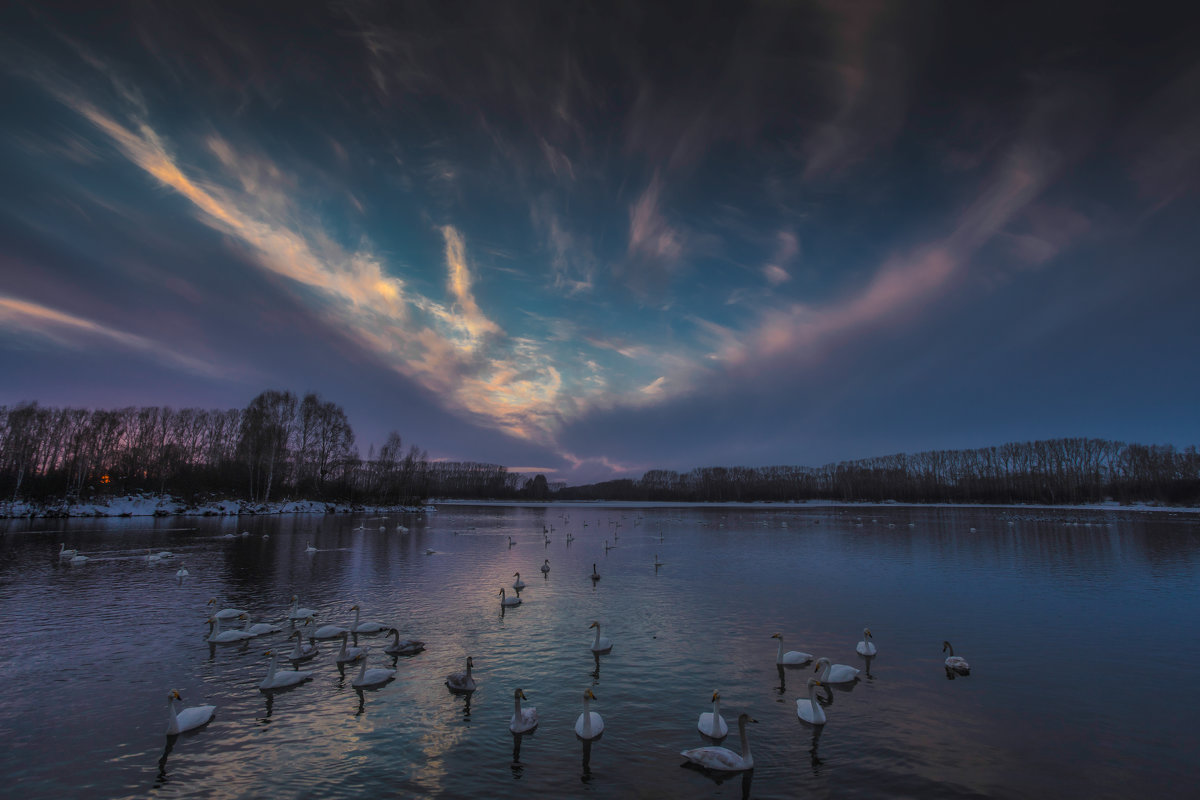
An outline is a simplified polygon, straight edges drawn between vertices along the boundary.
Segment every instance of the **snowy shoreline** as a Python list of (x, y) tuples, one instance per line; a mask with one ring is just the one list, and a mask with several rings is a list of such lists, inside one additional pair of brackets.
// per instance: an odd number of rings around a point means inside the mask
[(200, 503), (189, 503), (167, 495), (146, 495), (121, 496), (90, 502), (75, 502), (60, 501), (49, 503), (22, 501), (0, 501), (0, 519), (27, 518), (127, 517), (276, 515), (283, 514), (338, 514), (386, 512), (393, 513), (419, 513), (437, 510), (431, 505), (412, 506), (400, 505), (369, 505), (308, 500), (296, 501), (281, 501), (265, 503), (230, 499)]

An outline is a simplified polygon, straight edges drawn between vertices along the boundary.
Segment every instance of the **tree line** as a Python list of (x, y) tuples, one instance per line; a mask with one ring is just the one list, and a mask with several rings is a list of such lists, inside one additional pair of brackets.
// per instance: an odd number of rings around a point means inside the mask
[(556, 493), (556, 499), (653, 501), (742, 502), (807, 500), (984, 503), (1086, 504), (1107, 501), (1200, 505), (1200, 455), (1194, 445), (1181, 451), (1173, 446), (1131, 444), (1094, 438), (1066, 438), (961, 450), (940, 450), (878, 457), (827, 464), (823, 466), (705, 467), (685, 472), (652, 469), (639, 478), (565, 488)]

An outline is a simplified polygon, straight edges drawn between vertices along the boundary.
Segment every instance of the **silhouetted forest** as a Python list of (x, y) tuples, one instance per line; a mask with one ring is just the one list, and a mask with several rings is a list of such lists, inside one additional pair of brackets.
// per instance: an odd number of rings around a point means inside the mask
[(426, 452), (391, 432), (382, 446), (361, 456), (344, 409), (311, 393), (299, 398), (290, 392), (270, 390), (257, 395), (244, 409), (214, 410), (152, 407), (99, 410), (43, 407), (34, 403), (0, 408), (0, 498), (40, 500), (63, 497), (76, 500), (141, 491), (168, 493), (189, 501), (228, 497), (260, 502), (289, 499), (386, 504), (422, 503), (426, 498), (739, 502), (802, 500), (1074, 504), (1106, 501), (1200, 504), (1200, 458), (1195, 447), (1151, 446), (1098, 439), (1068, 438), (973, 449), (902, 454), (810, 467), (703, 467), (685, 473), (653, 469), (640, 477), (572, 487), (550, 484), (542, 474), (528, 478), (496, 464), (429, 461)]

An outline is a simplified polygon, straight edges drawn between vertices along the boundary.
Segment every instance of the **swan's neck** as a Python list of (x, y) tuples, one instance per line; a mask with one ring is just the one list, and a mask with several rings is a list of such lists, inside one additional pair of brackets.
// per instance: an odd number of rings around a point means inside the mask
[(954, 657), (954, 653), (952, 645), (950, 645), (947, 641), (946, 646), (949, 652), (949, 657)]
[(360, 671), (357, 679), (361, 682), (365, 678), (365, 674), (367, 666), (367, 659), (363, 658), (361, 662)]
[(830, 662), (826, 659), (821, 659), (822, 668), (818, 678), (823, 682), (828, 679), (831, 668)]
[(514, 716), (518, 719), (520, 719), (522, 711), (521, 706), (521, 699), (519, 695), (516, 695), (514, 699)]
[(583, 701), (584, 706), (583, 719), (583, 734), (585, 738), (590, 737), (592, 732), (592, 728), (590, 716), (590, 705), (589, 698), (585, 697)]
[(355, 621), (353, 627), (356, 628), (358, 627), (360, 621), (361, 609), (356, 609)]
[(783, 641), (780, 637), (777, 653), (777, 664), (783, 664)]
[(594, 647), (599, 647), (600, 641), (600, 628), (597, 624), (594, 642)]
[(400, 639), (399, 638), (399, 633), (398, 629), (393, 631), (394, 640), (393, 643), (393, 647), (398, 647)]
[(746, 721), (739, 721), (739, 732), (741, 743), (741, 755), (744, 762), (748, 762), (751, 757), (750, 749), (747, 732)]
[(278, 653), (273, 654), (270, 662), (266, 679), (268, 682), (272, 681), (276, 673), (277, 665)]
[(719, 726), (718, 720), (720, 716), (720, 701), (718, 699), (713, 701), (713, 720), (712, 729), (713, 733), (717, 733)]
[(175, 701), (173, 696), (168, 696), (168, 713), (167, 717), (168, 727), (168, 733), (174, 733), (178, 731), (178, 725), (177, 714), (174, 707)]
[(472, 664), (468, 661), (466, 668), (466, 680), (470, 682), (472, 675)]

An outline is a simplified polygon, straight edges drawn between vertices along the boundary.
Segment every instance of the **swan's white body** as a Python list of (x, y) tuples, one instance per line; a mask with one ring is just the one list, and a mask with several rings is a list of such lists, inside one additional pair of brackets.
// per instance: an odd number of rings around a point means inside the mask
[(813, 725), (822, 725), (826, 723), (826, 716), (816, 697), (816, 686), (822, 685), (820, 681), (812, 677), (808, 681), (809, 697), (796, 699), (797, 714), (800, 719)]
[(788, 666), (801, 666), (809, 663), (812, 659), (812, 655), (799, 651), (789, 651), (785, 653), (783, 650), (783, 639), (782, 634), (776, 633), (771, 637), (779, 640), (777, 655), (777, 665)]
[(525, 588), (526, 584), (520, 577), (520, 573), (518, 572), (513, 574), (516, 579), (513, 583), (513, 588), (519, 590)]
[[(550, 566), (547, 558), (539, 569), (544, 573), (548, 573), (550, 570)], [(567, 539), (570, 540), (570, 537)]]
[(590, 649), (593, 653), (602, 654), (610, 652), (613, 646), (612, 642), (609, 638), (600, 636), (600, 625), (597, 620), (588, 627), (596, 629), (595, 637)]
[(697, 726), (700, 733), (714, 739), (721, 739), (728, 735), (728, 726), (725, 720), (720, 714), (720, 695), (715, 690), (712, 696), (713, 708), (711, 712), (700, 713)]
[(316, 656), (319, 652), (318, 646), (314, 643), (304, 643), (301, 631), (298, 630), (293, 632), (289, 638), (296, 638), (296, 644), (288, 658), (295, 664), (310, 660)]
[(600, 714), (590, 711), (589, 701), (597, 698), (588, 688), (583, 695), (584, 710), (577, 719), (575, 726), (575, 734), (582, 739), (587, 740), (595, 739), (604, 732), (604, 723)]
[(505, 589), (501, 588), (499, 594), (501, 597), (501, 605), (507, 607), (515, 606), (523, 603), (519, 595), (512, 598), (507, 598), (505, 594)]
[(538, 724), (538, 715), (535, 707), (522, 708), (521, 699), (527, 699), (521, 689), (517, 689), (514, 693), (514, 712), (510, 720), (509, 730), (514, 733), (522, 733), (534, 729)]
[(396, 670), (385, 668), (374, 668), (368, 669), (365, 657), (358, 675), (352, 682), (352, 686), (357, 689), (372, 688), (378, 687), (383, 685), (394, 679)]
[(208, 621), (210, 625), (210, 634), (207, 640), (210, 643), (231, 643), (244, 641), (254, 637), (246, 631), (239, 629), (220, 630), (221, 620), (215, 617), (211, 617)]
[(181, 579), (189, 576), (189, 571), (187, 570), (185, 565), (181, 565), (180, 569), (176, 573), (176, 577)]
[(735, 772), (748, 770), (754, 768), (754, 761), (750, 750), (746, 728), (747, 722), (757, 722), (744, 712), (737, 718), (741, 743), (741, 754), (720, 746), (711, 746), (682, 751), (682, 755), (690, 762), (711, 770)]
[(77, 555), (78, 551), (75, 549), (65, 549), (65, 543), (60, 543), (59, 558), (70, 558)]
[(366, 647), (348, 646), (348, 642), (349, 632), (344, 632), (341, 636), (342, 644), (336, 657), (336, 663), (341, 664), (351, 663), (362, 658), (366, 655)]
[(84, 564), (89, 560), (88, 556), (80, 554), (76, 554), (69, 559), (69, 563), (77, 565)]
[(243, 630), (252, 637), (255, 637), (279, 632), (283, 629), (280, 626), (269, 623), (263, 623), (251, 624), (249, 616), (246, 616), (246, 620), (243, 626)]
[(149, 550), (147, 550), (146, 562), (151, 563), (156, 563), (160, 561), (162, 557), (157, 554), (153, 553)]
[(828, 658), (823, 657), (817, 660), (816, 671), (818, 672), (817, 679), (824, 684), (833, 684), (850, 683), (856, 681), (860, 673), (858, 669), (842, 664), (832, 664)]
[(393, 628), (390, 632), (394, 637), (394, 641), (383, 650), (390, 655), (414, 655), (424, 650), (425, 646), (424, 642), (419, 640), (411, 639), (400, 640), (398, 629)]
[(970, 671), (970, 664), (962, 657), (954, 655), (953, 647), (948, 641), (944, 641), (943, 652), (949, 651), (949, 655), (945, 660), (945, 667), (961, 674), (968, 674)]
[(312, 543), (309, 539), (306, 546), (306, 553), (310, 554), (318, 552), (318, 550)]
[(861, 655), (867, 657), (875, 656), (877, 652), (877, 648), (871, 640), (873, 636), (869, 628), (863, 628), (864, 639), (856, 645), (856, 652)]
[(332, 639), (337, 638), (348, 632), (348, 629), (335, 625), (330, 624), (318, 628), (313, 634), (312, 638), (320, 640), (325, 639)]
[(166, 735), (176, 735), (203, 726), (212, 720), (215, 714), (216, 706), (210, 705), (191, 707), (176, 710), (175, 703), (182, 700), (177, 690), (172, 690), (168, 696), (168, 717), (166, 731)]
[(297, 595), (293, 595), (291, 599), (291, 605), (288, 613), (287, 618), (293, 620), (299, 620), (314, 617), (319, 613), (317, 611), (309, 608), (299, 607)]
[(259, 686), (260, 691), (268, 691), (291, 687), (310, 679), (313, 675), (313, 671), (287, 671), (277, 672), (278, 653), (274, 651), (268, 651), (267, 655), (271, 656), (267, 674)]
[[(226, 608), (215, 612), (213, 616), (219, 620), (226, 620), (240, 617), (248, 612), (242, 609)], [(208, 605), (217, 606), (217, 599), (213, 598), (208, 601)]]
[(391, 626), (375, 621), (360, 621), (361, 612), (360, 607), (356, 604), (351, 608), (355, 613), (355, 620), (350, 629), (351, 632), (358, 634), (370, 634), (381, 633), (391, 629)]
[(463, 693), (475, 691), (477, 685), (472, 675), (473, 659), (469, 656), (467, 659), (465, 672), (455, 673), (448, 675), (445, 682), (450, 691)]

